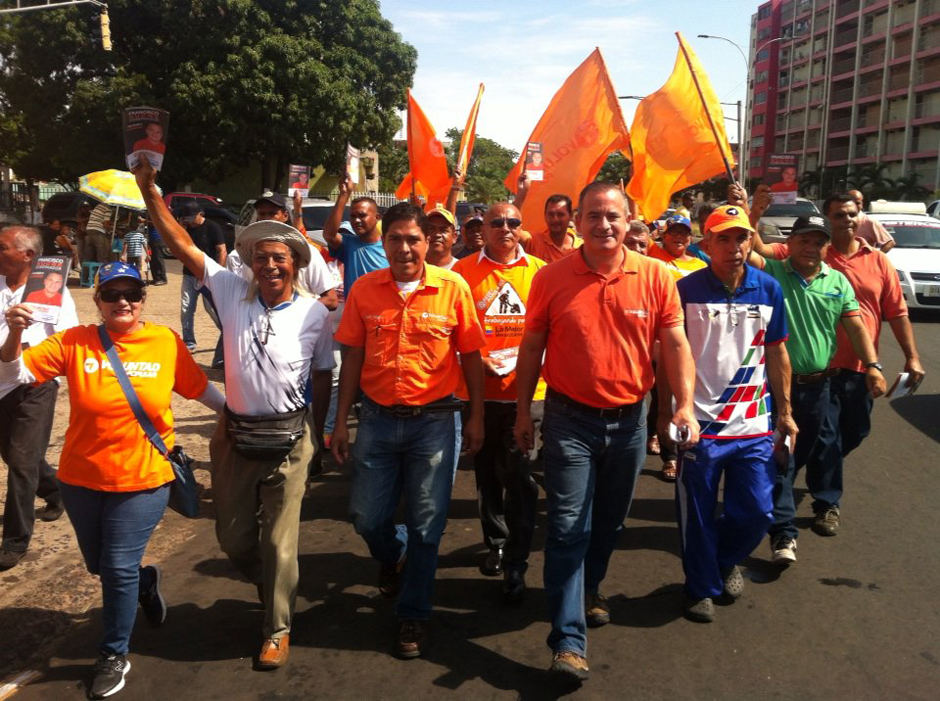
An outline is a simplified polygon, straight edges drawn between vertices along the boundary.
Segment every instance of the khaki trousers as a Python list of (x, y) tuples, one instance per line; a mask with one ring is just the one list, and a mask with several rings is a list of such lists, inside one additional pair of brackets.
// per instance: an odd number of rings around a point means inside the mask
[(309, 430), (305, 432), (286, 459), (281, 462), (251, 460), (238, 453), (231, 444), (225, 426), (224, 415), (219, 421), (210, 444), (212, 494), (216, 509), (216, 532), (219, 545), (239, 571), (253, 583), (262, 585), (265, 610), (263, 633), (265, 638), (278, 638), (289, 632), (296, 597), (299, 574), (298, 559), (298, 539), (301, 504), (305, 491), (309, 463), (316, 449)]

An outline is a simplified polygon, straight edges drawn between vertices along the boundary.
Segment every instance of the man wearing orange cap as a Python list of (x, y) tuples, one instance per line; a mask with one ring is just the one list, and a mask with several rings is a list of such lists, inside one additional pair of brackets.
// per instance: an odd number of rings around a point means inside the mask
[(439, 203), (435, 208), (427, 213), (428, 223), (428, 250), (426, 259), (427, 263), (450, 270), (454, 267), (458, 259), (452, 255), (452, 250), (457, 240), (455, 224), (455, 218), (452, 212)]
[[(690, 274), (677, 283), (684, 310), (688, 340), (697, 353), (694, 405), (701, 432), (700, 444), (680, 452), (676, 495), (685, 583), (683, 611), (690, 620), (709, 623), (714, 617), (714, 598), (734, 602), (743, 588), (743, 577), (737, 565), (761, 542), (772, 521), (775, 469), (770, 386), (777, 415), (777, 430), (795, 443), (797, 429), (790, 410), (790, 362), (784, 343), (787, 337), (786, 314), (781, 287), (772, 277), (746, 264), (754, 231), (743, 208), (727, 204), (715, 210), (706, 221), (705, 235), (711, 260), (709, 267)], [(660, 426), (665, 429), (673, 411), (667, 382), (660, 384)], [(722, 516), (714, 517), (722, 473), (724, 477), (724, 506)]]

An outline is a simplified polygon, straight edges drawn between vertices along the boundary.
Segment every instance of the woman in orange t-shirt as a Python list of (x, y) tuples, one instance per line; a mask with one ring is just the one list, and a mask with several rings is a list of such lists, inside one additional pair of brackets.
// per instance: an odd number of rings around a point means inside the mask
[[(167, 609), (160, 591), (160, 570), (154, 565), (140, 566), (150, 535), (165, 511), (174, 474), (168, 461), (152, 445), (134, 415), (106, 356), (95, 325), (75, 327), (51, 336), (42, 343), (21, 352), (21, 332), (32, 322), (30, 304), (19, 304), (6, 311), (9, 334), (0, 351), (0, 374), (24, 382), (45, 381), (61, 375), (68, 378), (70, 416), (58, 473), (64, 505), (72, 523), (88, 570), (99, 576), (102, 584), (104, 634), (89, 696), (101, 699), (121, 689), (130, 664), (125, 656), (139, 603), (151, 624), (162, 624)], [(173, 391), (220, 411), (225, 401), (221, 394), (210, 384), (177, 335), (167, 328), (140, 320), (145, 293), (138, 269), (123, 263), (110, 263), (99, 269), (94, 298), (104, 324), (144, 410), (170, 450), (174, 445), (171, 397)]]

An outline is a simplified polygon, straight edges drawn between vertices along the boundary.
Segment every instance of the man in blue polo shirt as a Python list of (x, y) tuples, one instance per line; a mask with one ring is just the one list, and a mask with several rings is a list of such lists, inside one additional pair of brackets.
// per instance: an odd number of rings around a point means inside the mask
[[(771, 277), (746, 264), (753, 231), (744, 208), (728, 205), (717, 208), (706, 221), (705, 236), (711, 258), (709, 267), (690, 274), (677, 283), (685, 314), (686, 331), (692, 347), (697, 349), (694, 407), (701, 431), (699, 445), (680, 453), (676, 499), (682, 542), (682, 559), (686, 578), (683, 611), (690, 620), (709, 623), (714, 617), (714, 599), (721, 596), (732, 602), (743, 590), (743, 577), (737, 565), (760, 543), (771, 523), (775, 469), (770, 386), (776, 407), (778, 430), (795, 442), (797, 429), (790, 412), (790, 362), (783, 342), (788, 337), (781, 286)], [(670, 391), (660, 391), (660, 423), (664, 434), (672, 412)], [(723, 515), (714, 517), (721, 475), (725, 474)]]
[(338, 184), (339, 193), (332, 212), (324, 225), (323, 234), (328, 246), (329, 254), (344, 265), (344, 294), (348, 298), (356, 280), (366, 273), (390, 267), (382, 244), (377, 205), (371, 197), (358, 197), (351, 202), (349, 223), (342, 220), (344, 210), (352, 192), (353, 184), (348, 172)]
[(806, 484), (812, 494), (820, 493), (826, 488), (826, 476), (816, 462), (808, 462), (828, 411), (831, 379), (838, 371), (829, 367), (837, 346), (837, 327), (843, 326), (856, 354), (866, 366), (866, 387), (873, 398), (885, 392), (885, 384), (872, 340), (862, 320), (858, 302), (849, 280), (824, 262), (830, 244), (831, 226), (826, 218), (815, 215), (796, 219), (788, 239), (788, 259), (764, 258), (752, 250), (749, 263), (765, 271), (780, 283), (783, 291), (790, 334), (787, 345), (792, 367), (791, 400), (794, 418), (801, 436), (789, 459), (786, 472), (778, 472), (774, 493), (774, 521), (770, 528), (772, 560), (775, 564), (788, 565), (795, 562), (798, 532), (793, 521), (795, 514), (793, 484), (798, 471), (807, 464)]

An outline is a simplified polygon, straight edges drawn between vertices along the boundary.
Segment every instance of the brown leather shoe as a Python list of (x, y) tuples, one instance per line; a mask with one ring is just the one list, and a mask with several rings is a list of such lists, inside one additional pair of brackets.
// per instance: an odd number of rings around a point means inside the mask
[(400, 658), (407, 659), (415, 658), (421, 656), (427, 637), (426, 622), (419, 620), (403, 620), (401, 622), (397, 646), (397, 653)]
[(279, 668), (286, 663), (289, 655), (289, 635), (286, 634), (278, 638), (269, 638), (263, 644), (258, 659), (257, 668), (261, 670), (271, 670)]
[(562, 651), (554, 654), (552, 663), (549, 669), (549, 673), (559, 679), (563, 679), (567, 682), (572, 682), (579, 683), (589, 678), (589, 669), (586, 658), (579, 655), (571, 651)]

